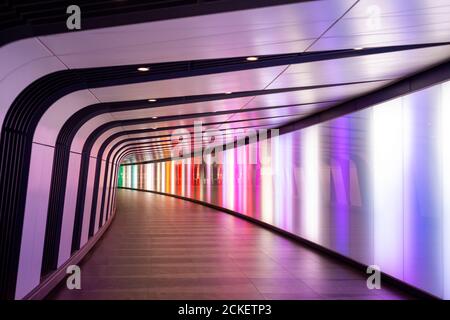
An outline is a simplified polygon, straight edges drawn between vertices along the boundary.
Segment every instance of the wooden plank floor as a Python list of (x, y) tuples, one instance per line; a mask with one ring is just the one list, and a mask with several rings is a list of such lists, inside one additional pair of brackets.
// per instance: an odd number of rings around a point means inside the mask
[(199, 205), (170, 197), (137, 191), (119, 190), (117, 215), (111, 226), (102, 239), (80, 265), (82, 273), (82, 290), (68, 290), (63, 284), (50, 295), (48, 299), (408, 299), (407, 295), (383, 284), (382, 290), (367, 290), (365, 275), (320, 254), (253, 224), (230, 215)]

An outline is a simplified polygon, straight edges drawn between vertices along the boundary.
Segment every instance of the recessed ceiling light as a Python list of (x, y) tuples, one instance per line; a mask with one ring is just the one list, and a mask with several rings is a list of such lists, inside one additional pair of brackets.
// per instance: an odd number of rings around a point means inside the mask
[(158, 117), (157, 116), (153, 116), (152, 119), (157, 119)]
[(227, 94), (228, 95), (233, 93), (231, 92), (225, 92), (225, 94)]
[(364, 48), (362, 47), (355, 47), (354, 50), (361, 50)]
[(150, 68), (146, 67), (139, 67), (137, 70), (141, 72), (145, 72), (150, 70)]
[(158, 100), (154, 99), (150, 99), (147, 101), (152, 102), (156, 102)]
[(258, 59), (258, 57), (254, 56), (249, 56), (251, 57), (247, 57), (246, 60), (249, 61), (257, 61)]

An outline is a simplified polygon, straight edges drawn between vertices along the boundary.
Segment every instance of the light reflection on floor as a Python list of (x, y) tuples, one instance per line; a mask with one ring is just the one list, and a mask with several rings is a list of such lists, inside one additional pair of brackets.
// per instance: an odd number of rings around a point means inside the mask
[(82, 279), (82, 290), (57, 289), (49, 298), (54, 299), (406, 299), (411, 297), (384, 284), (381, 290), (368, 290), (364, 275), (338, 262), (253, 224), (233, 216), (206, 207), (170, 197), (135, 191), (119, 190), (118, 199), (118, 213), (110, 229), (94, 250), (81, 265)]

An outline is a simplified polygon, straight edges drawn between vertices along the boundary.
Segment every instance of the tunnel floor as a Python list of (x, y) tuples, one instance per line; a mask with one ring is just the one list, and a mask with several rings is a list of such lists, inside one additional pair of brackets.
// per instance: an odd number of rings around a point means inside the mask
[(47, 299), (408, 299), (412, 297), (382, 282), (382, 290), (367, 290), (365, 275), (339, 262), (256, 225), (228, 214), (200, 205), (170, 197), (143, 192), (118, 189), (117, 214), (110, 228), (95, 247), (80, 264), (82, 277), (81, 290), (68, 290), (64, 282), (49, 295)]

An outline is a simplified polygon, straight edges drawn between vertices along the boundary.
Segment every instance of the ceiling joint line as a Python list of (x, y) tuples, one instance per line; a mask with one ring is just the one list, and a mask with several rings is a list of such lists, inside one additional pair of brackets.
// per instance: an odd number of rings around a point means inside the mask
[[(357, 4), (358, 4), (360, 0), (357, 0), (339, 17), (325, 30), (305, 49), (302, 51), (305, 53), (333, 27)], [(287, 65), (282, 71), (263, 88), (263, 91), (267, 89), (292, 65)], [(249, 99), (241, 108), (242, 109), (246, 108), (256, 97), (257, 96), (254, 96)], [(232, 119), (235, 115), (236, 114), (232, 114), (227, 120), (228, 121)]]
[(36, 37), (36, 40), (45, 48), (63, 65), (64, 65), (67, 70), (70, 70), (71, 68), (56, 54), (39, 38), (41, 37)]
[(349, 12), (361, 1), (359, 0), (357, 0), (353, 5), (348, 8), (343, 14), (326, 29), (323, 33), (319, 35), (319, 37), (310, 44), (304, 51), (305, 52), (307, 51), (314, 45), (329, 31), (348, 13)]

